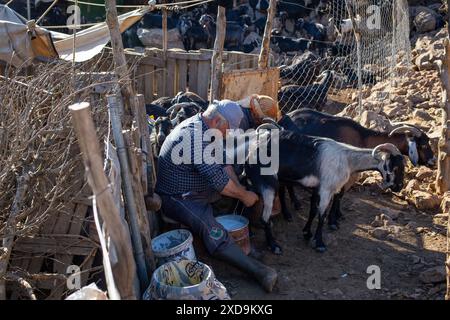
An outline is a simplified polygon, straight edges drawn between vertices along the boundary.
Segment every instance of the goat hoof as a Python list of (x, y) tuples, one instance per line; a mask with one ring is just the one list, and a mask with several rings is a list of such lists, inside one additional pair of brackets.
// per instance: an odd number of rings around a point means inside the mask
[(315, 250), (320, 253), (324, 253), (327, 249), (326, 246), (322, 245), (324, 246), (319, 246), (315, 247)]
[(278, 244), (274, 243), (275, 244), (271, 244), (270, 247), (271, 252), (276, 255), (281, 255), (282, 253), (282, 249)]
[(306, 241), (308, 241), (312, 238), (312, 234), (309, 232), (303, 232), (303, 236)]
[(329, 229), (333, 231), (337, 231), (339, 228), (338, 224), (337, 223), (335, 224), (331, 224), (329, 225)]

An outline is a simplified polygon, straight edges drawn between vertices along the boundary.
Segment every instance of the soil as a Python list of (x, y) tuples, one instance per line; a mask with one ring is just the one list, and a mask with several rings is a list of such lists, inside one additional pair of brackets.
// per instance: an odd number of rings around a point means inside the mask
[[(445, 261), (446, 235), (445, 221), (434, 219), (431, 213), (421, 212), (392, 193), (384, 193), (375, 185), (364, 186), (355, 185), (345, 196), (342, 202), (342, 210), (345, 220), (341, 221), (340, 230), (332, 231), (324, 227), (324, 240), (328, 247), (326, 253), (318, 253), (302, 238), (302, 230), (307, 218), (309, 207), (309, 194), (302, 190), (297, 190), (302, 205), (300, 210), (291, 209), (295, 220), (289, 223), (280, 215), (274, 217), (274, 233), (283, 250), (283, 255), (274, 255), (267, 249), (263, 230), (253, 228), (254, 235), (251, 240), (254, 251), (260, 255), (260, 260), (278, 271), (278, 281), (273, 293), (267, 293), (254, 281), (245, 274), (234, 268), (200, 253), (200, 259), (212, 266), (217, 278), (226, 286), (233, 299), (254, 299), (258, 300), (271, 299), (444, 299), (445, 283), (427, 284), (420, 281), (419, 274), (423, 271), (436, 266), (443, 266)], [(398, 219), (394, 221), (397, 231), (388, 235), (385, 240), (380, 240), (371, 235), (373, 228), (370, 223), (386, 209), (401, 210)], [(366, 269), (372, 265), (380, 266), (381, 275), (381, 288), (369, 290), (366, 284), (369, 276)]]

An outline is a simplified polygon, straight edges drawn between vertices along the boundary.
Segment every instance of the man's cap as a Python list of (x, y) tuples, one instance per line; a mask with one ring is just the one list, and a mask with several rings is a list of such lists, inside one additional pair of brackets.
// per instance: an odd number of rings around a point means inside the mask
[(254, 94), (243, 99), (237, 102), (243, 107), (247, 108), (252, 110), (252, 114), (258, 118), (258, 122), (261, 122), (264, 118), (268, 117), (274, 119), (272, 120), (278, 121), (281, 117), (281, 113), (277, 102), (269, 96), (264, 95), (260, 95)]
[(212, 103), (217, 106), (216, 109), (224, 118), (228, 121), (230, 129), (238, 129), (242, 120), (244, 116), (244, 114), (239, 104), (230, 100), (222, 100), (218, 101), (216, 100)]

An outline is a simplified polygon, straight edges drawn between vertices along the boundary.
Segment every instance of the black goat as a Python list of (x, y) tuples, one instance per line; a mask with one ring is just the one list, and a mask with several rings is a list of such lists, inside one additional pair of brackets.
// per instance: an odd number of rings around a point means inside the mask
[[(241, 26), (235, 23), (227, 23), (226, 28), (225, 42), (224, 47), (228, 50), (235, 50), (242, 51), (242, 46), (247, 28), (246, 26)], [(216, 35), (216, 24), (213, 18), (209, 15), (203, 15), (200, 19), (199, 23), (203, 26), (208, 37), (208, 47), (212, 49)]]
[(282, 87), (279, 92), (278, 95), (279, 104), (281, 109), (289, 110), (305, 108), (312, 108), (317, 109), (322, 107), (326, 101), (329, 89), (330, 89), (333, 79), (333, 72), (328, 70), (322, 73), (322, 79), (318, 82), (310, 85), (304, 86), (290, 85)]
[(178, 25), (178, 29), (180, 33), (183, 43), (184, 47), (186, 51), (200, 49), (201, 46), (206, 46), (208, 41), (208, 36), (203, 27), (199, 24), (197, 20), (193, 20), (188, 16), (182, 16), (179, 21)]
[(303, 18), (299, 18), (296, 22), (294, 27), (294, 31), (305, 31), (307, 35), (311, 37), (315, 42), (315, 47), (319, 49), (322, 54), (327, 47), (326, 39), (327, 41), (327, 33), (325, 28), (322, 24), (309, 22), (304, 20)]
[(277, 46), (281, 53), (296, 52), (303, 52), (307, 50), (312, 48), (312, 43), (310, 40), (302, 38), (293, 38), (282, 36), (280, 36), (280, 32), (274, 30), (272, 32), (271, 43)]
[[(292, 184), (298, 184), (308, 188), (313, 188), (313, 195), (312, 208), (308, 221), (303, 230), (305, 239), (310, 240), (312, 236), (311, 231), (311, 225), (315, 215), (319, 212), (319, 221), (314, 238), (316, 250), (322, 252), (326, 250), (322, 237), (322, 229), (327, 210), (334, 195), (338, 193), (347, 182), (353, 173), (371, 170), (379, 171), (383, 177), (384, 187), (398, 191), (403, 187), (404, 167), (403, 159), (396, 147), (391, 144), (380, 145), (373, 149), (362, 149), (340, 143), (330, 139), (307, 136), (294, 131), (286, 130), (280, 130), (278, 136), (271, 135), (270, 139), (276, 139), (277, 141), (265, 144), (272, 156), (278, 154), (279, 167), (276, 173), (271, 175), (262, 174), (264, 166), (259, 161), (255, 164), (246, 164), (245, 171), (248, 179), (261, 195), (264, 203), (263, 216), (262, 220), (265, 228), (266, 238), (273, 253), (281, 253), (281, 248), (276, 242), (272, 233), (270, 219), (274, 199), (280, 183), (286, 182)], [(259, 150), (262, 145), (258, 143), (256, 149), (250, 151), (250, 156)], [(286, 115), (279, 123), (283, 126), (283, 121), (291, 121)], [(278, 146), (278, 153), (270, 148), (273, 146)], [(267, 128), (265, 123), (260, 128)]]
[(307, 51), (293, 62), (290, 66), (280, 66), (280, 77), (282, 86), (291, 85), (308, 85), (314, 82), (318, 75), (322, 67), (318, 57), (311, 52)]
[(201, 106), (194, 102), (181, 102), (183, 103), (178, 103), (173, 105), (168, 109), (167, 110), (167, 114), (168, 114), (173, 126), (174, 127), (183, 121), (195, 115), (203, 110)]

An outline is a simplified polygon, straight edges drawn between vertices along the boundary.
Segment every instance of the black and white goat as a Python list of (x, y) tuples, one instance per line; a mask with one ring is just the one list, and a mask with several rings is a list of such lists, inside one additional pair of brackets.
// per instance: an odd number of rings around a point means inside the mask
[[(308, 221), (303, 230), (304, 237), (308, 240), (312, 237), (311, 230), (311, 225), (315, 215), (319, 213), (319, 221), (314, 238), (316, 251), (324, 252), (326, 247), (322, 239), (322, 227), (331, 202), (335, 194), (339, 193), (342, 188), (348, 181), (353, 173), (374, 170), (380, 172), (383, 178), (383, 187), (398, 191), (403, 187), (404, 167), (403, 157), (398, 149), (393, 144), (383, 144), (371, 149), (361, 149), (329, 139), (302, 135), (294, 131), (286, 130), (280, 130), (278, 138), (278, 145), (279, 165), (277, 173), (273, 175), (263, 175), (261, 169), (266, 167), (259, 162), (255, 164), (246, 164), (245, 173), (251, 184), (262, 197), (264, 205), (262, 220), (265, 228), (266, 238), (272, 252), (280, 254), (282, 249), (276, 242), (272, 232), (270, 218), (272, 212), (273, 202), (280, 183), (298, 184), (313, 189), (313, 197), (312, 208)], [(278, 123), (284, 126), (284, 122), (293, 122), (286, 116)], [(258, 129), (267, 129), (268, 124), (264, 124)], [(275, 150), (269, 150), (271, 156), (275, 156)], [(259, 146), (249, 152), (258, 152)], [(269, 149), (272, 143), (266, 143)]]

